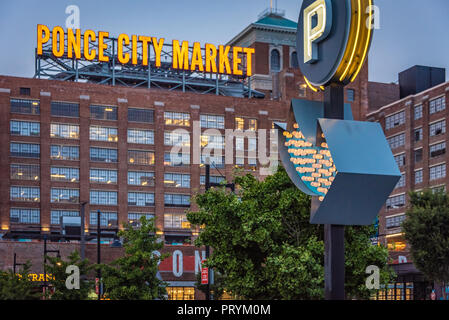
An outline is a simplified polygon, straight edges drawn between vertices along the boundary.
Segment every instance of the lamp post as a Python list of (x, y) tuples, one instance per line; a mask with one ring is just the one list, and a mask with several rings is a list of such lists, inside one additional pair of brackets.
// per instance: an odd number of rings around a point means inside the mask
[(81, 205), (80, 213), (81, 219), (81, 223), (80, 238), (81, 246), (80, 250), (81, 258), (82, 262), (85, 258), (85, 205), (89, 202), (82, 202)]

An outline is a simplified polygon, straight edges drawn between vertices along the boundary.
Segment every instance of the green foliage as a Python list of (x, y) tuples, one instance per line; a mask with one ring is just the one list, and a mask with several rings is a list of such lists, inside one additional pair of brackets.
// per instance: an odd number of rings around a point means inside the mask
[(445, 282), (449, 282), (449, 196), (443, 192), (434, 193), (428, 189), (423, 192), (410, 192), (410, 207), (407, 211), (407, 217), (402, 226), (407, 241), (411, 247), (410, 251), (414, 263), (417, 267), (429, 280)]
[[(200, 209), (196, 212), (189, 212), (187, 218), (193, 225), (206, 225), (196, 242), (197, 245), (211, 245), (213, 252), (207, 263), (223, 275), (224, 288), (236, 295), (249, 299), (319, 299), (324, 297), (324, 259), (323, 226), (310, 224), (310, 197), (299, 191), (291, 182), (284, 169), (280, 168), (277, 173), (260, 182), (251, 175), (235, 178), (235, 182), (238, 187), (238, 196), (232, 193), (226, 192), (223, 188), (211, 189), (206, 193), (197, 195), (195, 199)], [(387, 250), (382, 247), (372, 246), (370, 242), (371, 228), (348, 228), (346, 230), (346, 271), (347, 277), (346, 290), (350, 296), (368, 297), (369, 293), (365, 287), (365, 268), (371, 264), (377, 264), (382, 270), (382, 280), (389, 280), (390, 274), (386, 266), (387, 258)]]
[(0, 271), (0, 300), (36, 300), (40, 298), (40, 292), (36, 290), (35, 285), (28, 277), (29, 272), (30, 274), (31, 264), (28, 260), (22, 267), (21, 271), (16, 274), (12, 270), (4, 271)]
[[(220, 300), (222, 297), (225, 291), (224, 283), (223, 280), (223, 276), (219, 273), (218, 272), (214, 272), (214, 283), (210, 285), (210, 290), (213, 294), (214, 298), (214, 300)], [(201, 284), (201, 273), (198, 273), (196, 277), (196, 282), (195, 287), (199, 290), (206, 294), (207, 289), (207, 285), (205, 284)]]
[(154, 225), (154, 219), (147, 220), (143, 215), (140, 220), (140, 227), (136, 228), (128, 224), (124, 224), (124, 229), (117, 234), (122, 238), (124, 243), (125, 255), (112, 262), (111, 265), (101, 265), (103, 282), (105, 289), (105, 294), (107, 298), (115, 300), (144, 300), (163, 299), (166, 294), (166, 284), (156, 277), (158, 270), (158, 263), (169, 255), (164, 255), (158, 256), (153, 252), (163, 248), (163, 243), (156, 234), (157, 229)]
[[(64, 260), (59, 257), (53, 257), (47, 256), (48, 265), (46, 263), (46, 271), (47, 275), (51, 274), (53, 278), (47, 282), (54, 288), (54, 292), (48, 297), (53, 300), (87, 300), (90, 291), (93, 287), (93, 282), (83, 279), (83, 275), (87, 275), (88, 273), (93, 267), (87, 259), (81, 260), (79, 253), (75, 250), (68, 256), (68, 260)], [(71, 265), (79, 267), (80, 281), (80, 289), (68, 289), (66, 285), (66, 280), (72, 273), (66, 273), (66, 268)]]

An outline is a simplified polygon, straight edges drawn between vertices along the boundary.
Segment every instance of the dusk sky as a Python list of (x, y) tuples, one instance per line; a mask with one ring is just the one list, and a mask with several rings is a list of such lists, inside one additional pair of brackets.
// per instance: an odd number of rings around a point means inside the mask
[[(0, 74), (17, 76), (30, 77), (34, 76), (34, 49), (36, 45), (36, 24), (44, 24), (50, 27), (58, 25), (65, 27), (66, 14), (65, 9), (68, 5), (75, 4), (80, 8), (81, 30), (90, 29), (97, 31), (109, 31), (111, 37), (123, 33), (164, 37), (168, 42), (173, 39), (193, 41), (203, 43), (224, 44), (251, 23), (256, 21), (258, 14), (269, 6), (271, 0), (229, 0), (221, 1), (199, 0), (133, 0), (126, 1), (86, 0), (27, 0), (1, 1), (0, 5), (0, 34), (2, 41), (1, 49)], [(398, 73), (414, 65), (427, 65), (447, 68), (446, 76), (449, 80), (449, 0), (374, 0), (375, 4), (380, 8), (380, 29), (375, 31), (369, 58), (370, 81), (396, 82)], [(286, 12), (286, 18), (297, 21), (302, 0), (273, 0), (273, 4)]]

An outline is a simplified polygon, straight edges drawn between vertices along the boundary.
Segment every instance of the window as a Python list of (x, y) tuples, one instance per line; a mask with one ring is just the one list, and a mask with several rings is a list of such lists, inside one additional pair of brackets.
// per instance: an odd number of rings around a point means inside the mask
[(296, 51), (293, 51), (291, 55), (291, 67), (294, 68), (299, 68), (298, 60), (298, 56)]
[(90, 150), (90, 159), (91, 161), (102, 162), (118, 162), (118, 160), (117, 149), (113, 149), (101, 148), (91, 147)]
[(445, 133), (446, 131), (446, 120), (441, 120), (443, 121), (436, 122), (429, 125), (429, 128), (430, 136), (434, 136)]
[(164, 185), (167, 187), (186, 188), (190, 188), (190, 174), (167, 173), (166, 173), (164, 175)]
[(422, 118), (423, 114), (423, 107), (422, 105), (418, 105), (414, 107), (414, 120), (418, 120), (418, 119)]
[(117, 128), (104, 127), (98, 126), (90, 126), (89, 131), (89, 139), (91, 140), (98, 141), (102, 141), (117, 142), (118, 140), (118, 132)]
[(155, 152), (149, 151), (128, 150), (128, 162), (129, 164), (142, 165), (154, 165), (155, 158), (154, 153)]
[(21, 87), (19, 91), (19, 94), (22, 95), (30, 96), (31, 92), (31, 89), (26, 87)]
[(429, 113), (431, 114), (445, 110), (446, 105), (445, 104), (445, 96), (429, 101)]
[(224, 116), (216, 115), (200, 115), (200, 124), (201, 128), (209, 128), (224, 129)]
[(235, 137), (235, 142), (236, 144), (235, 149), (238, 151), (244, 151), (244, 137)]
[(131, 206), (154, 206), (154, 193), (133, 192), (128, 192), (128, 205)]
[[(213, 183), (220, 183), (225, 180), (225, 178), (221, 176), (214, 176), (210, 175), (210, 182)], [(205, 175), (201, 175), (200, 178), (200, 183), (201, 185), (205, 185)]]
[(223, 156), (214, 156), (203, 154), (201, 156), (201, 164), (206, 164), (206, 161), (208, 157), (209, 159), (209, 163), (211, 164), (211, 168), (224, 168), (225, 161), (225, 157)]
[(394, 187), (397, 188), (405, 187), (406, 181), (405, 173), (403, 173), (402, 172), (401, 177), (398, 182), (396, 186)]
[(16, 164), (11, 164), (10, 169), (10, 178), (14, 180), (29, 180), (38, 181), (40, 178), (40, 166), (38, 165)]
[(394, 156), (394, 158), (399, 168), (400, 167), (401, 167), (405, 165), (405, 153), (404, 153)]
[(128, 109), (128, 121), (131, 122), (139, 122), (150, 123), (154, 123), (154, 110), (143, 109), (129, 108)]
[(51, 102), (51, 115), (53, 116), (74, 117), (79, 117), (79, 104), (74, 103), (60, 102)]
[(175, 194), (171, 194), (168, 193), (164, 194), (164, 202), (165, 206), (178, 207), (189, 207), (190, 205), (190, 195)]
[(245, 158), (243, 157), (236, 157), (235, 164), (239, 166), (243, 166), (245, 162)]
[(10, 156), (13, 157), (34, 158), (39, 158), (40, 156), (40, 145), (38, 144), (21, 143), (17, 143), (11, 142), (10, 145)]
[(423, 155), (423, 149), (421, 148), (422, 149), (418, 149), (414, 151), (415, 164), (416, 163), (418, 163), (422, 161)]
[(180, 166), (189, 165), (190, 163), (190, 154), (186, 153), (177, 153), (165, 152), (164, 155), (164, 165), (167, 166)]
[(117, 193), (118, 192), (114, 191), (90, 190), (90, 204), (103, 205), (117, 205)]
[(421, 141), (423, 138), (423, 129), (421, 128), (419, 128), (414, 130), (414, 138), (415, 142)]
[(60, 225), (60, 218), (63, 217), (79, 217), (80, 215), (79, 211), (58, 210), (57, 210), (51, 210), (51, 216), (50, 223), (53, 225)]
[(248, 165), (251, 166), (257, 166), (257, 158), (250, 158), (249, 156), (248, 161)]
[(235, 130), (239, 130), (243, 131), (244, 129), (244, 118), (239, 117), (235, 117)]
[(257, 149), (257, 138), (248, 138), (248, 151), (256, 151)]
[(38, 209), (13, 208), (12, 208), (10, 210), (10, 222), (13, 223), (36, 224), (40, 224), (40, 210)]
[(443, 186), (432, 187), (431, 190), (433, 194), (442, 192), (444, 193), (446, 192), (446, 188), (443, 184)]
[(58, 167), (51, 167), (51, 180), (54, 181), (75, 182), (79, 182), (79, 168)]
[(430, 146), (430, 158), (434, 158), (445, 154), (446, 148), (446, 144), (445, 142), (441, 142)]
[(117, 107), (109, 106), (105, 106), (91, 105), (90, 108), (90, 115), (92, 119), (103, 120), (117, 120), (118, 116)]
[(389, 209), (393, 209), (400, 208), (404, 206), (405, 206), (405, 194), (401, 194), (403, 195), (392, 196), (388, 198), (386, 202), (386, 206), (387, 210)]
[(79, 146), (73, 146), (55, 145), (51, 145), (50, 151), (51, 153), (51, 159), (54, 160), (79, 160)]
[(152, 186), (154, 186), (154, 172), (145, 172), (133, 171), (129, 171), (128, 174), (128, 184), (131, 185)]
[(171, 112), (164, 112), (164, 116), (165, 124), (168, 125), (186, 126), (190, 126), (190, 115), (189, 113)]
[(195, 291), (194, 287), (167, 287), (168, 300), (194, 300), (194, 295)]
[(405, 123), (405, 111), (402, 111), (400, 112), (390, 116), (386, 117), (386, 130), (392, 129)]
[(350, 102), (354, 102), (355, 100), (355, 90), (353, 89), (347, 89), (347, 101)]
[(127, 137), (127, 142), (129, 143), (144, 144), (150, 144), (148, 145), (154, 144), (154, 132), (151, 130), (130, 129), (129, 129), (128, 128)]
[(402, 223), (406, 218), (406, 217), (405, 213), (404, 215), (400, 215), (391, 217), (386, 217), (386, 227), (387, 229), (396, 228), (400, 227)]
[(171, 146), (190, 146), (190, 134), (187, 132), (179, 132), (176, 131), (172, 132), (164, 132), (164, 145)]
[(10, 200), (13, 201), (34, 202), (40, 202), (40, 188), (38, 187), (33, 187), (15, 186), (11, 186), (10, 189)]
[(212, 149), (224, 149), (224, 136), (218, 135), (201, 135), (200, 140), (201, 138), (201, 147)]
[(280, 52), (276, 49), (272, 49), (270, 59), (271, 71), (275, 72), (279, 72), (281, 68), (280, 56)]
[(55, 188), (51, 188), (51, 202), (54, 203), (79, 203), (79, 189), (75, 189)]
[(248, 119), (248, 130), (252, 131), (256, 131), (257, 129), (257, 119)]
[(418, 184), (423, 182), (423, 170), (421, 169), (415, 171), (415, 184)]
[[(117, 226), (118, 222), (118, 217), (117, 212), (102, 212), (101, 210), (100, 215), (100, 226), (107, 227)], [(98, 214), (97, 211), (91, 211), (90, 214), (90, 222), (89, 220), (90, 225), (97, 225), (98, 222), (97, 218)]]
[(39, 115), (40, 113), (40, 102), (37, 100), (12, 99), (11, 99), (10, 101), (11, 107), (11, 113), (30, 114), (35, 115)]
[(146, 216), (144, 217), (148, 220), (154, 219), (154, 214), (150, 213), (137, 213), (129, 212), (128, 215), (128, 222), (131, 223), (138, 222), (142, 216)]
[(93, 183), (116, 184), (117, 182), (117, 170), (96, 169), (90, 169), (90, 182)]
[(389, 138), (387, 140), (389, 144), (391, 149), (394, 149), (404, 145), (405, 143), (405, 134), (403, 133)]
[(53, 124), (52, 122), (50, 132), (50, 137), (53, 138), (76, 139), (79, 139), (79, 125), (61, 124)]
[(447, 177), (446, 176), (446, 164), (443, 164), (431, 167), (430, 168), (430, 181), (435, 180), (443, 178)]
[(36, 122), (32, 122), (22, 121), (11, 120), (10, 123), (10, 134), (12, 135), (27, 136), (39, 136), (40, 134), (40, 123)]
[(164, 214), (164, 228), (170, 228), (185, 229), (189, 229), (192, 227), (187, 219), (186, 214)]

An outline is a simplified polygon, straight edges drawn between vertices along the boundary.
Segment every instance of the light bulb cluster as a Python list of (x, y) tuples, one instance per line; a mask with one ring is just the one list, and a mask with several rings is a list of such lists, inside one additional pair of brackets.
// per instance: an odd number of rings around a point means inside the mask
[[(290, 155), (290, 161), (294, 164), (295, 168), (302, 180), (310, 190), (318, 196), (319, 201), (323, 201), (331, 185), (335, 178), (337, 171), (326, 142), (322, 142), (319, 146), (315, 146), (306, 140), (297, 123), (292, 126), (296, 130), (292, 132), (284, 131), (283, 134), (286, 138), (285, 147), (287, 147)], [(321, 138), (325, 139), (324, 133)]]

